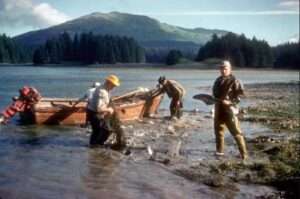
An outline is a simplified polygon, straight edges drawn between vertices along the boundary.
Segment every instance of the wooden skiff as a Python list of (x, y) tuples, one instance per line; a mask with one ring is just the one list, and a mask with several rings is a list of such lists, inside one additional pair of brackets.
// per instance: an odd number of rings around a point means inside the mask
[[(23, 123), (44, 124), (71, 125), (78, 125), (85, 124), (86, 116), (86, 102), (81, 102), (74, 106), (72, 105), (79, 99), (75, 98), (42, 98), (38, 103), (32, 106), (32, 108), (28, 111), (20, 113), (20, 118)], [(113, 101), (115, 112), (116, 110), (117, 115), (122, 122), (137, 120), (142, 118), (145, 116), (150, 116), (156, 113), (164, 95), (159, 95), (155, 97), (152, 97), (145, 93), (135, 95), (123, 97)]]

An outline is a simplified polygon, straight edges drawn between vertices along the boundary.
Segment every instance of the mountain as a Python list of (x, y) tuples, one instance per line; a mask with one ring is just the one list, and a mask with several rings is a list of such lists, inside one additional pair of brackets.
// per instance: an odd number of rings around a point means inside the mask
[(159, 46), (169, 46), (172, 42), (174, 43), (170, 46), (179, 44), (179, 46), (198, 46), (203, 44), (210, 40), (212, 34), (222, 35), (228, 32), (221, 30), (211, 30), (202, 28), (190, 29), (175, 26), (159, 22), (159, 21), (146, 16), (129, 14), (116, 12), (106, 13), (108, 14), (97, 12), (54, 26), (44, 29), (29, 32), (15, 37), (14, 39), (26, 45), (33, 46), (43, 44), (47, 39), (67, 31), (70, 35), (74, 35), (75, 33), (88, 32), (92, 32), (95, 34), (106, 34), (124, 36), (133, 37), (145, 47), (152, 46), (159, 43)]

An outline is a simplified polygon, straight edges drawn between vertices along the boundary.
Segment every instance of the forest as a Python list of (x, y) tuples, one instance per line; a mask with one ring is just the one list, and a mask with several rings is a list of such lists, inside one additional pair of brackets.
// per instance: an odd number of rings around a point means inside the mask
[(217, 58), (230, 60), (235, 66), (243, 67), (258, 68), (270, 67), (279, 68), (290, 68), (299, 69), (300, 65), (300, 61), (299, 43), (288, 43), (272, 47), (265, 41), (256, 39), (255, 37), (251, 39), (246, 38), (243, 34), (241, 35), (237, 35), (233, 33), (229, 33), (221, 37), (216, 36), (218, 35), (213, 35), (212, 39), (199, 49), (198, 54), (196, 58), (197, 61), (203, 61), (209, 58)]
[(145, 62), (144, 50), (135, 40), (131, 38), (115, 36), (105, 35), (106, 36), (99, 35), (95, 35), (92, 33), (83, 33), (79, 35), (75, 34), (73, 38), (67, 33), (65, 32), (56, 38), (48, 39), (45, 44), (39, 47), (34, 51), (33, 56), (33, 64), (43, 64), (47, 63), (54, 64), (58, 64), (62, 62), (79, 62), (85, 64), (104, 63), (108, 63), (113, 64), (118, 62), (125, 63), (134, 63)]
[(12, 39), (4, 34), (2, 35), (0, 35), (0, 63), (22, 63), (31, 62), (32, 60), (32, 52), (28, 49), (23, 46), (18, 44)]
[[(132, 38), (108, 35), (95, 35), (92, 33), (86, 33), (76, 34), (72, 36), (65, 32), (56, 37), (49, 39), (42, 45), (34, 48), (18, 44), (14, 39), (4, 35), (0, 35), (0, 63), (10, 63), (14, 64), (21, 63), (48, 64), (59, 64), (67, 62), (86, 64), (105, 63), (113, 64), (116, 63), (139, 63), (148, 62), (147, 57), (147, 50), (140, 45), (137, 41)], [(199, 46), (199, 50), (194, 60), (191, 56), (185, 56), (186, 53), (176, 49), (170, 49), (168, 54), (166, 52), (163, 59), (159, 50), (155, 51), (151, 51), (151, 62), (155, 62), (154, 58), (159, 57), (156, 63), (165, 63), (168, 65), (174, 65), (181, 62), (182, 59), (200, 62), (210, 58), (228, 59), (236, 66), (250, 68), (277, 68), (300, 69), (300, 46), (299, 41), (296, 43), (287, 43), (272, 47), (265, 41), (256, 39), (255, 37), (251, 39), (247, 38), (243, 35), (238, 35), (233, 33), (229, 33), (220, 37), (213, 35), (211, 40), (202, 46)]]

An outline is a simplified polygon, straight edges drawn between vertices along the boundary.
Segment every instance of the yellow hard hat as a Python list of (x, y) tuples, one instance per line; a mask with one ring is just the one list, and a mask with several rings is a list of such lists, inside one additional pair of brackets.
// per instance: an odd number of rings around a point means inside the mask
[(115, 75), (110, 75), (106, 77), (106, 81), (108, 81), (112, 83), (113, 85), (118, 86), (120, 85), (120, 81), (119, 78)]

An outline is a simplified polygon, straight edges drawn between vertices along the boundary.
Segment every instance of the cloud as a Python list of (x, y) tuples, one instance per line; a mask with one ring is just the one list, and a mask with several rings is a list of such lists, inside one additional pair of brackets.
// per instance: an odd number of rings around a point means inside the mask
[(47, 3), (34, 4), (32, 0), (0, 0), (0, 26), (7, 27), (15, 27), (21, 25), (23, 25), (35, 28), (42, 28), (61, 23), (66, 21), (70, 18), (63, 13), (57, 10)]
[(160, 12), (162, 13), (157, 12), (147, 13), (149, 12), (141, 13), (137, 13), (140, 14), (144, 15), (161, 16), (266, 16), (287, 15), (299, 15), (299, 0), (278, 0), (277, 3), (277, 8), (279, 9), (261, 10), (251, 10), (245, 11), (233, 10), (229, 11), (217, 10), (195, 11), (179, 12)]
[(299, 36), (299, 34), (300, 33), (296, 34), (289, 38), (288, 42), (292, 43), (296, 43), (300, 41)]
[(299, 0), (281, 0), (278, 5), (279, 7), (284, 8), (290, 10), (298, 10), (299, 12)]
[(55, 9), (48, 4), (46, 3), (41, 3), (33, 8), (33, 14), (37, 16), (41, 22), (46, 22), (50, 25), (52, 25), (60, 23), (65, 22), (69, 17)]
[(252, 16), (261, 15), (265, 16), (270, 15), (299, 15), (299, 11), (287, 10), (269, 10), (265, 11), (209, 11), (181, 12), (177, 12), (157, 13), (137, 13), (143, 15), (162, 16), (200, 16), (204, 15), (221, 16), (226, 16), (230, 15), (235, 16), (235, 15), (240, 16)]

